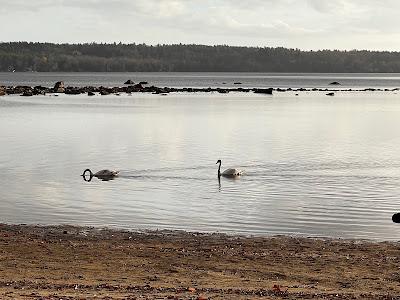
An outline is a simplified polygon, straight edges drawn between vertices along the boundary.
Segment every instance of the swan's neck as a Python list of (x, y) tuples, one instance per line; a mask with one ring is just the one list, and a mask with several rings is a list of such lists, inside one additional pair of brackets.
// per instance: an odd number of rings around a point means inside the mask
[(218, 177), (222, 176), (221, 175), (220, 168), (221, 170), (221, 162), (219, 162), (218, 173)]

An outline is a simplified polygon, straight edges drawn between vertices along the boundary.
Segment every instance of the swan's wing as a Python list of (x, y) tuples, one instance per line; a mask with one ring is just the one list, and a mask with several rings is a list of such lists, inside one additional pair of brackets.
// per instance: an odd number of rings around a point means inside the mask
[(117, 176), (119, 173), (119, 171), (103, 170), (101, 170), (97, 172), (93, 175), (96, 176), (104, 176), (102, 177), (109, 176)]
[(231, 176), (239, 176), (243, 174), (243, 171), (238, 169), (231, 168), (226, 170), (222, 173), (222, 175)]

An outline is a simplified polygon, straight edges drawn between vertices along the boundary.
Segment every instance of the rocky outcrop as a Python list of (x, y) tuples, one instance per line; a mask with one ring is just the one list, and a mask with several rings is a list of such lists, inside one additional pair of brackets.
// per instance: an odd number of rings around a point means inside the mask
[(134, 82), (133, 81), (129, 79), (130, 80), (128, 80), (123, 84), (130, 85), (134, 84)]
[(58, 81), (60, 82), (56, 82), (54, 86), (53, 91), (55, 93), (63, 93), (65, 92), (65, 88), (64, 83), (63, 81)]
[(273, 92), (273, 88), (267, 88), (261, 89), (263, 88), (256, 88), (258, 89), (253, 89), (254, 93), (267, 94), (272, 94)]
[(0, 96), (2, 96), (6, 95), (6, 88), (2, 86), (0, 86)]

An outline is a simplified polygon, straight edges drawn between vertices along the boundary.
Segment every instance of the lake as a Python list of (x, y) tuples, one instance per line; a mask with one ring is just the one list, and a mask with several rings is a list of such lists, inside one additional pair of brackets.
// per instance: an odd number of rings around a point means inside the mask
[[(270, 96), (250, 93), (208, 94), (173, 93), (166, 96), (146, 94), (95, 96), (48, 95), (31, 97), (9, 96), (0, 97), (0, 170), (2, 174), (0, 196), (0, 223), (67, 224), (113, 227), (127, 229), (176, 229), (237, 234), (268, 235), (280, 234), (385, 240), (400, 240), (400, 226), (391, 222), (392, 214), (400, 211), (400, 136), (397, 131), (400, 126), (400, 95), (395, 92), (338, 92), (331, 98), (320, 92), (284, 92)], [(333, 74), (164, 74), (139, 73), (127, 74), (80, 74), (0, 73), (0, 84), (53, 85), (56, 80), (63, 80), (69, 85), (119, 85), (127, 79), (146, 80), (151, 84), (163, 86), (209, 86), (213, 82), (219, 87), (223, 81), (229, 87), (235, 81), (243, 81), (243, 86), (260, 87), (322, 87), (337, 79), (346, 87), (400, 87), (399, 75)], [(86, 167), (96, 171), (104, 168), (121, 170), (120, 177), (110, 181), (93, 180), (86, 183), (80, 175)], [(222, 169), (236, 167), (245, 170), (245, 175), (237, 179), (217, 179), (217, 159), (222, 159)]]

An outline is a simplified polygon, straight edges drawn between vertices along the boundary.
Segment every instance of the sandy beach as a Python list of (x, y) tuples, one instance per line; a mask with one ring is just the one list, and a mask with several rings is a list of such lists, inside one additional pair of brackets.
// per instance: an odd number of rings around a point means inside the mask
[(134, 232), (82, 227), (9, 225), (1, 224), (0, 229), (0, 299), (262, 299), (394, 299), (400, 295), (400, 244), (396, 243), (288, 237), (249, 237), (168, 231)]

